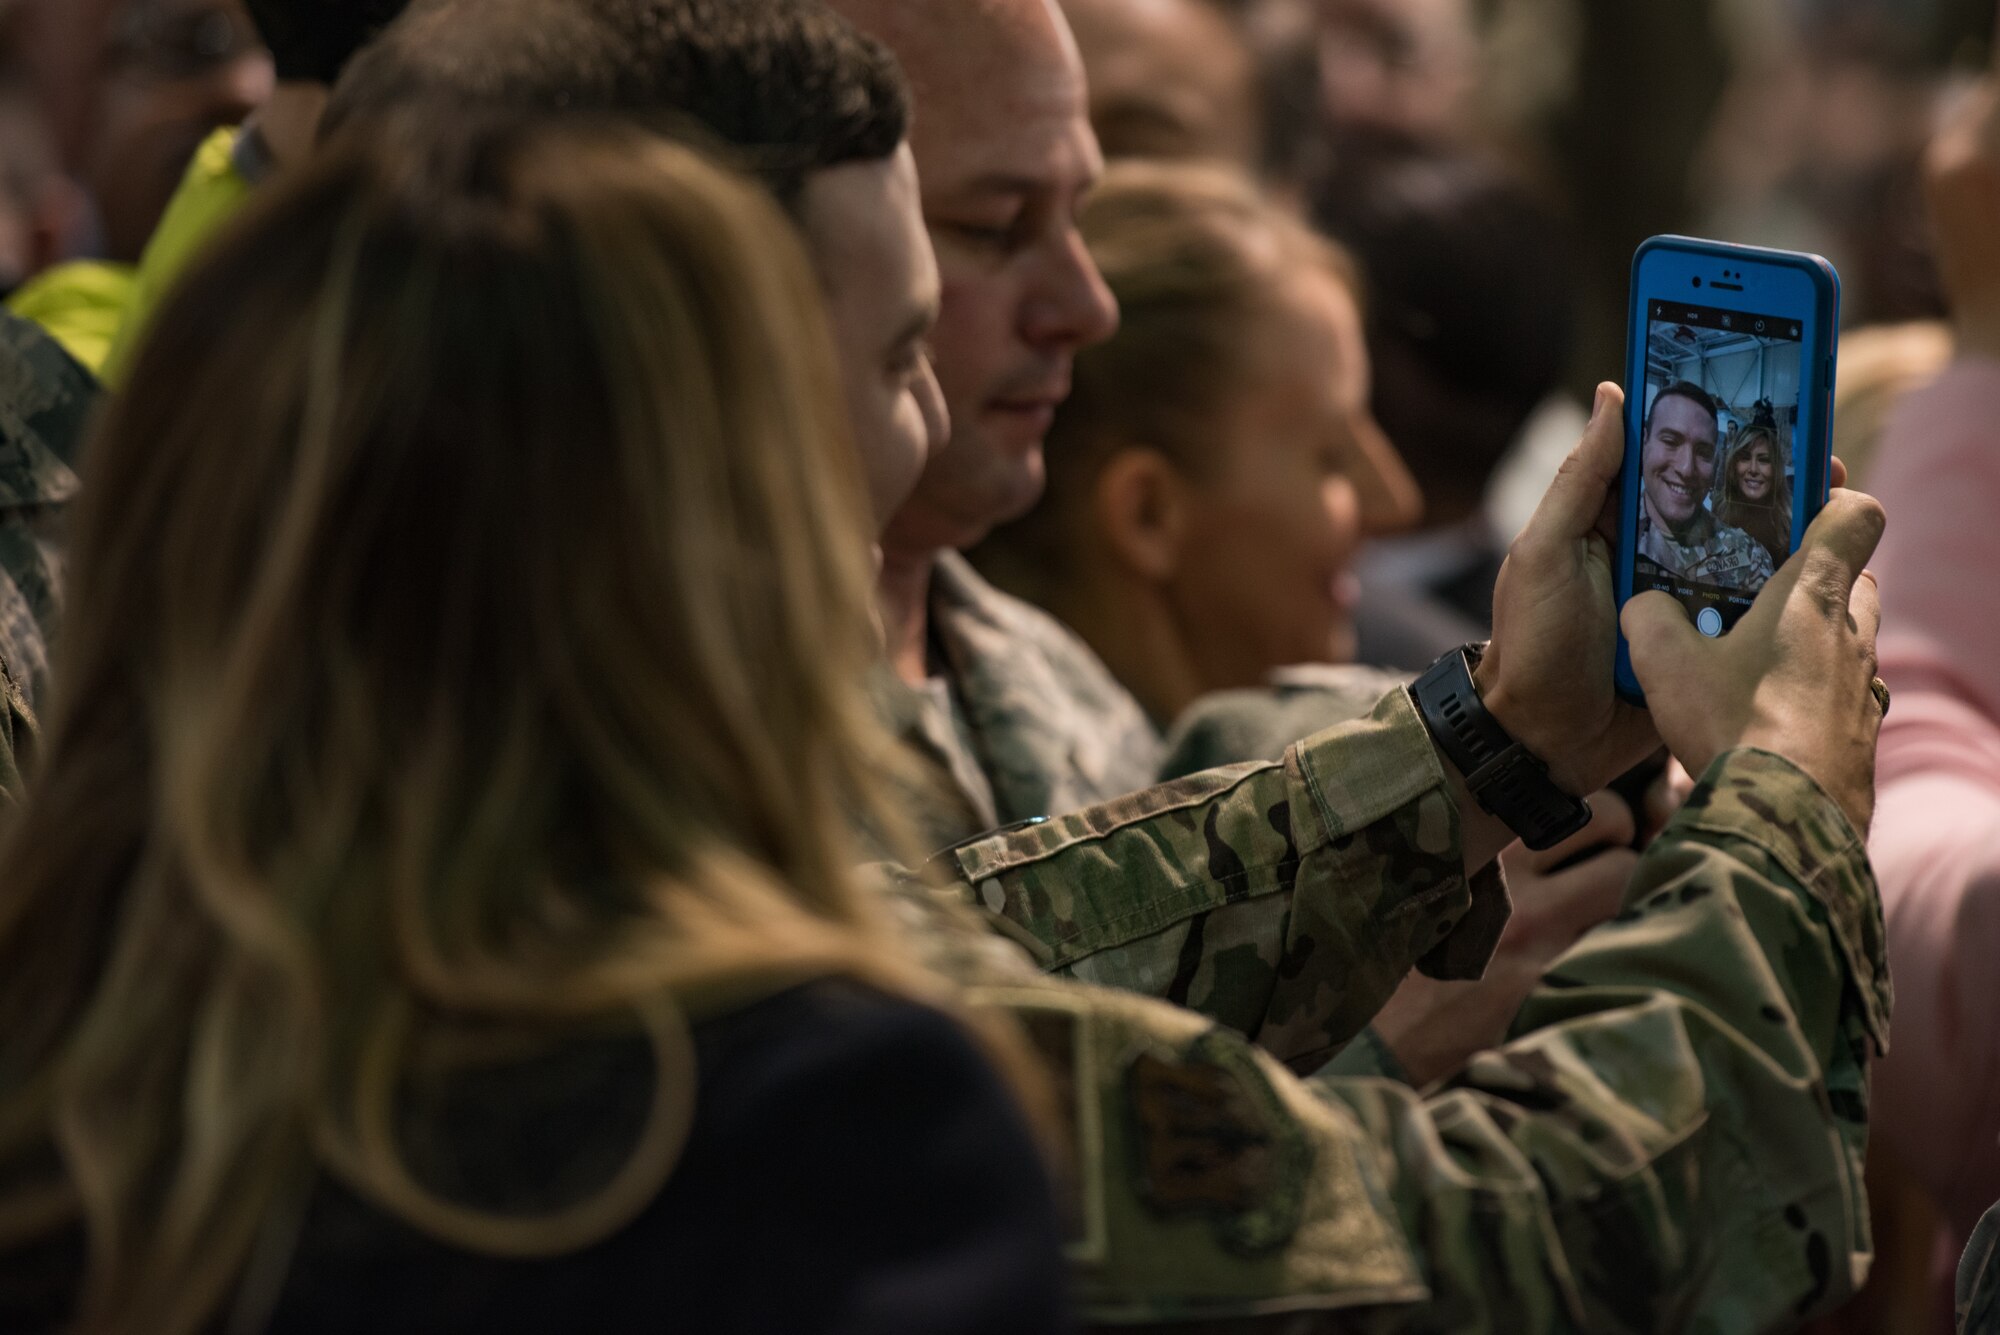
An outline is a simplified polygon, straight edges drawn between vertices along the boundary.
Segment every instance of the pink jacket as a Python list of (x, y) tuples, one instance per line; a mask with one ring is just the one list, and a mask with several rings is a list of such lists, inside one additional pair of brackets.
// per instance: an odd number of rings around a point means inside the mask
[(1880, 673), (1893, 690), (1892, 712), (1882, 733), (1872, 854), (1882, 886), (1895, 994), (1891, 1053), (1875, 1073), (1874, 1133), (1926, 1184), (1948, 1216), (1953, 1256), (1983, 1211), (2000, 1198), (2000, 362), (1964, 357), (1892, 414), (1869, 486), (1888, 508), (1888, 530), (1872, 567), (1880, 581), (1885, 612)]

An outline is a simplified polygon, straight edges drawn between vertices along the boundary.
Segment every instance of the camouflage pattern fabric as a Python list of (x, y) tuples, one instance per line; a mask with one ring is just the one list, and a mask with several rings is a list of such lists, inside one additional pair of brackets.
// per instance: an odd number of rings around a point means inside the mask
[(1162, 740), (1140, 706), (1080, 639), (1045, 612), (993, 588), (957, 553), (945, 553), (933, 573), (928, 615), (940, 679), (928, 694), (885, 678), (877, 684), (878, 705), (925, 775), (898, 795), (926, 849), (945, 848), (996, 827), (1056, 812), (1071, 811), (1142, 788), (1153, 781), (1162, 755)]
[(1641, 504), (1637, 553), (1640, 558), (1654, 562), (1670, 575), (1730, 589), (1755, 590), (1775, 572), (1769, 551), (1746, 531), (1720, 523), (1707, 509), (1697, 509), (1686, 534), (1677, 536), (1652, 524), (1649, 511)]
[(1957, 1272), (1955, 1309), (1956, 1328), (1961, 1335), (2000, 1335), (2000, 1205), (1996, 1205), (1981, 1218), (1968, 1243)]
[[(1275, 671), (1266, 687), (1214, 693), (1197, 702), (1177, 722), (1168, 739), (1168, 758), (1162, 765), (1161, 779), (1170, 779), (1228, 763), (1281, 757), (1294, 740), (1370, 713), (1385, 694), (1410, 684), (1410, 675), (1357, 665), (1304, 665)], [(1406, 1081), (1406, 1072), (1396, 1056), (1370, 1027), (1355, 1035), (1332, 1059), (1327, 1069), (1350, 1075), (1371, 1075)]]
[[(1200, 1015), (1150, 998), (1040, 975), (1047, 963), (1016, 943), (1023, 926), (990, 909), (1093, 880), (1091, 849), (1122, 829), (1060, 829), (1038, 860), (1019, 841), (966, 854), (965, 879), (953, 886), (893, 878), (883, 888), (922, 956), (980, 1003), (1010, 1011), (1036, 1041), (1064, 1107), (1071, 1173), (1071, 1257), (1085, 1314), (1102, 1323), (1214, 1323), (1212, 1328), (1382, 1332), (1751, 1331), (1784, 1328), (1840, 1302), (1865, 1276), (1870, 1246), (1862, 1178), (1869, 1051), (1884, 1044), (1890, 1001), (1878, 895), (1861, 840), (1812, 780), (1780, 757), (1747, 749), (1720, 759), (1639, 866), (1622, 913), (1558, 962), (1518, 1017), (1510, 1041), (1426, 1095), (1386, 1080), (1297, 1075), (1274, 1054)], [(1320, 951), (1400, 971), (1423, 946), (1425, 932), (1393, 930), (1406, 919), (1450, 930), (1465, 901), (1413, 875), (1347, 895), (1322, 910), (1362, 932), (1360, 942), (1330, 937)], [(1295, 750), (1279, 771), (1247, 769), (1237, 781), (1311, 797), (1338, 733)], [(1328, 844), (1375, 838), (1382, 859), (1405, 858), (1392, 823), (1369, 832), (1328, 832)], [(1363, 749), (1401, 726), (1388, 702), (1359, 732)], [(1221, 860), (1223, 879), (1287, 873)], [(1046, 928), (1060, 920), (1037, 910), (1023, 916)]]
[(1490, 958), (1509, 911), (1497, 868), (1465, 876), (1456, 805), (1435, 751), (1407, 691), (1385, 696), (1367, 719), (1327, 731), (1289, 748), (1282, 760), (1215, 769), (958, 848), (950, 865), (984, 907), (1038, 943), (1037, 962), (1049, 973), (1184, 1004), (1252, 1038), (1297, 1069), (1313, 1069), (1334, 1056), (1378, 1011), (1414, 962), (1438, 978), (1478, 978)]
[[(1464, 876), (1454, 804), (1432, 743), (1407, 696), (1387, 675), (1352, 669), (1299, 670), (1282, 689), (1245, 692), (1202, 716), (1235, 725), (1203, 732), (1203, 749), (1255, 740), (1259, 755), (1280, 728), (1292, 731), (1270, 751), (1280, 756), (1293, 739), (1378, 708), (1376, 720), (1272, 762), (1213, 769), (1150, 788), (1164, 748), (1139, 706), (1079, 639), (1043, 613), (991, 588), (956, 554), (941, 559), (930, 609), (947, 671), (935, 698), (882, 678), (877, 697), (916, 764), (890, 781), (924, 851), (944, 845), (947, 875), (968, 877), (1050, 973), (1187, 1004), (1309, 1070), (1340, 1052), (1383, 1004), (1416, 958), (1437, 978), (1477, 978), (1509, 916), (1498, 867)], [(877, 857), (895, 851), (863, 834)], [(991, 833), (1057, 813), (1028, 828)]]
[(1385, 694), (1411, 683), (1411, 675), (1356, 665), (1302, 665), (1272, 672), (1267, 686), (1212, 693), (1190, 705), (1170, 730), (1158, 777), (1165, 781), (1219, 766), (1250, 760), (1276, 760), (1298, 739), (1370, 713)]
[(59, 518), (79, 488), (74, 466), (98, 391), (95, 380), (33, 323), (0, 312), (0, 657), (17, 680), (27, 708), (36, 708), (45, 700), (48, 684), (48, 644), (60, 611), (64, 567)]

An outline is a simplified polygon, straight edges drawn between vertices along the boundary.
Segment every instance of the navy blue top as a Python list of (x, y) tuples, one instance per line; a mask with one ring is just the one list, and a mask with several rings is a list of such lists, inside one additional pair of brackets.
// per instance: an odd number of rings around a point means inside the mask
[[(469, 1254), (420, 1234), (324, 1176), (314, 1191), (270, 1331), (280, 1335), (601, 1332), (770, 1332), (774, 1335), (1023, 1335), (1070, 1330), (1052, 1184), (1023, 1117), (1002, 1082), (958, 1025), (933, 1011), (839, 980), (798, 987), (695, 1028), (699, 1067), (696, 1115), (683, 1156), (652, 1205), (623, 1230), (585, 1251), (533, 1262)], [(628, 1151), (652, 1090), (650, 1055), (639, 1043), (576, 1044), (548, 1064), (510, 1070), (507, 1100), (489, 1098), (468, 1081), (406, 1122), (451, 1130), (406, 1142), (408, 1158), (452, 1198), (490, 1208), (534, 1210), (537, 1190), (554, 1180), (603, 1181)], [(558, 1097), (521, 1099), (523, 1070)]]

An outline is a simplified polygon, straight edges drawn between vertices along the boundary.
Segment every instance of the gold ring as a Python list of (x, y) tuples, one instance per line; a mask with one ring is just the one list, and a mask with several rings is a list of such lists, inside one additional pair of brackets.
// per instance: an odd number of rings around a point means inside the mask
[(1881, 677), (1877, 676), (1871, 679), (1870, 689), (1880, 709), (1882, 716), (1885, 720), (1889, 711), (1891, 697), (1889, 689)]

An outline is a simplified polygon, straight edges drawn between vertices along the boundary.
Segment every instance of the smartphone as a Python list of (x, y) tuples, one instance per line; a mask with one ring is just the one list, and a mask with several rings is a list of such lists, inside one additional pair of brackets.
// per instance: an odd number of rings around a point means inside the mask
[[(1662, 235), (1642, 243), (1633, 260), (1628, 333), (1626, 452), (1621, 478), (1615, 581), (1619, 607), (1639, 592), (1662, 590), (1678, 599), (1702, 635), (1723, 636), (1749, 608), (1759, 590), (1797, 545), (1827, 499), (1840, 287), (1834, 267), (1821, 256)], [(1618, 692), (1639, 703), (1643, 699), (1621, 634), (1616, 667)]]

